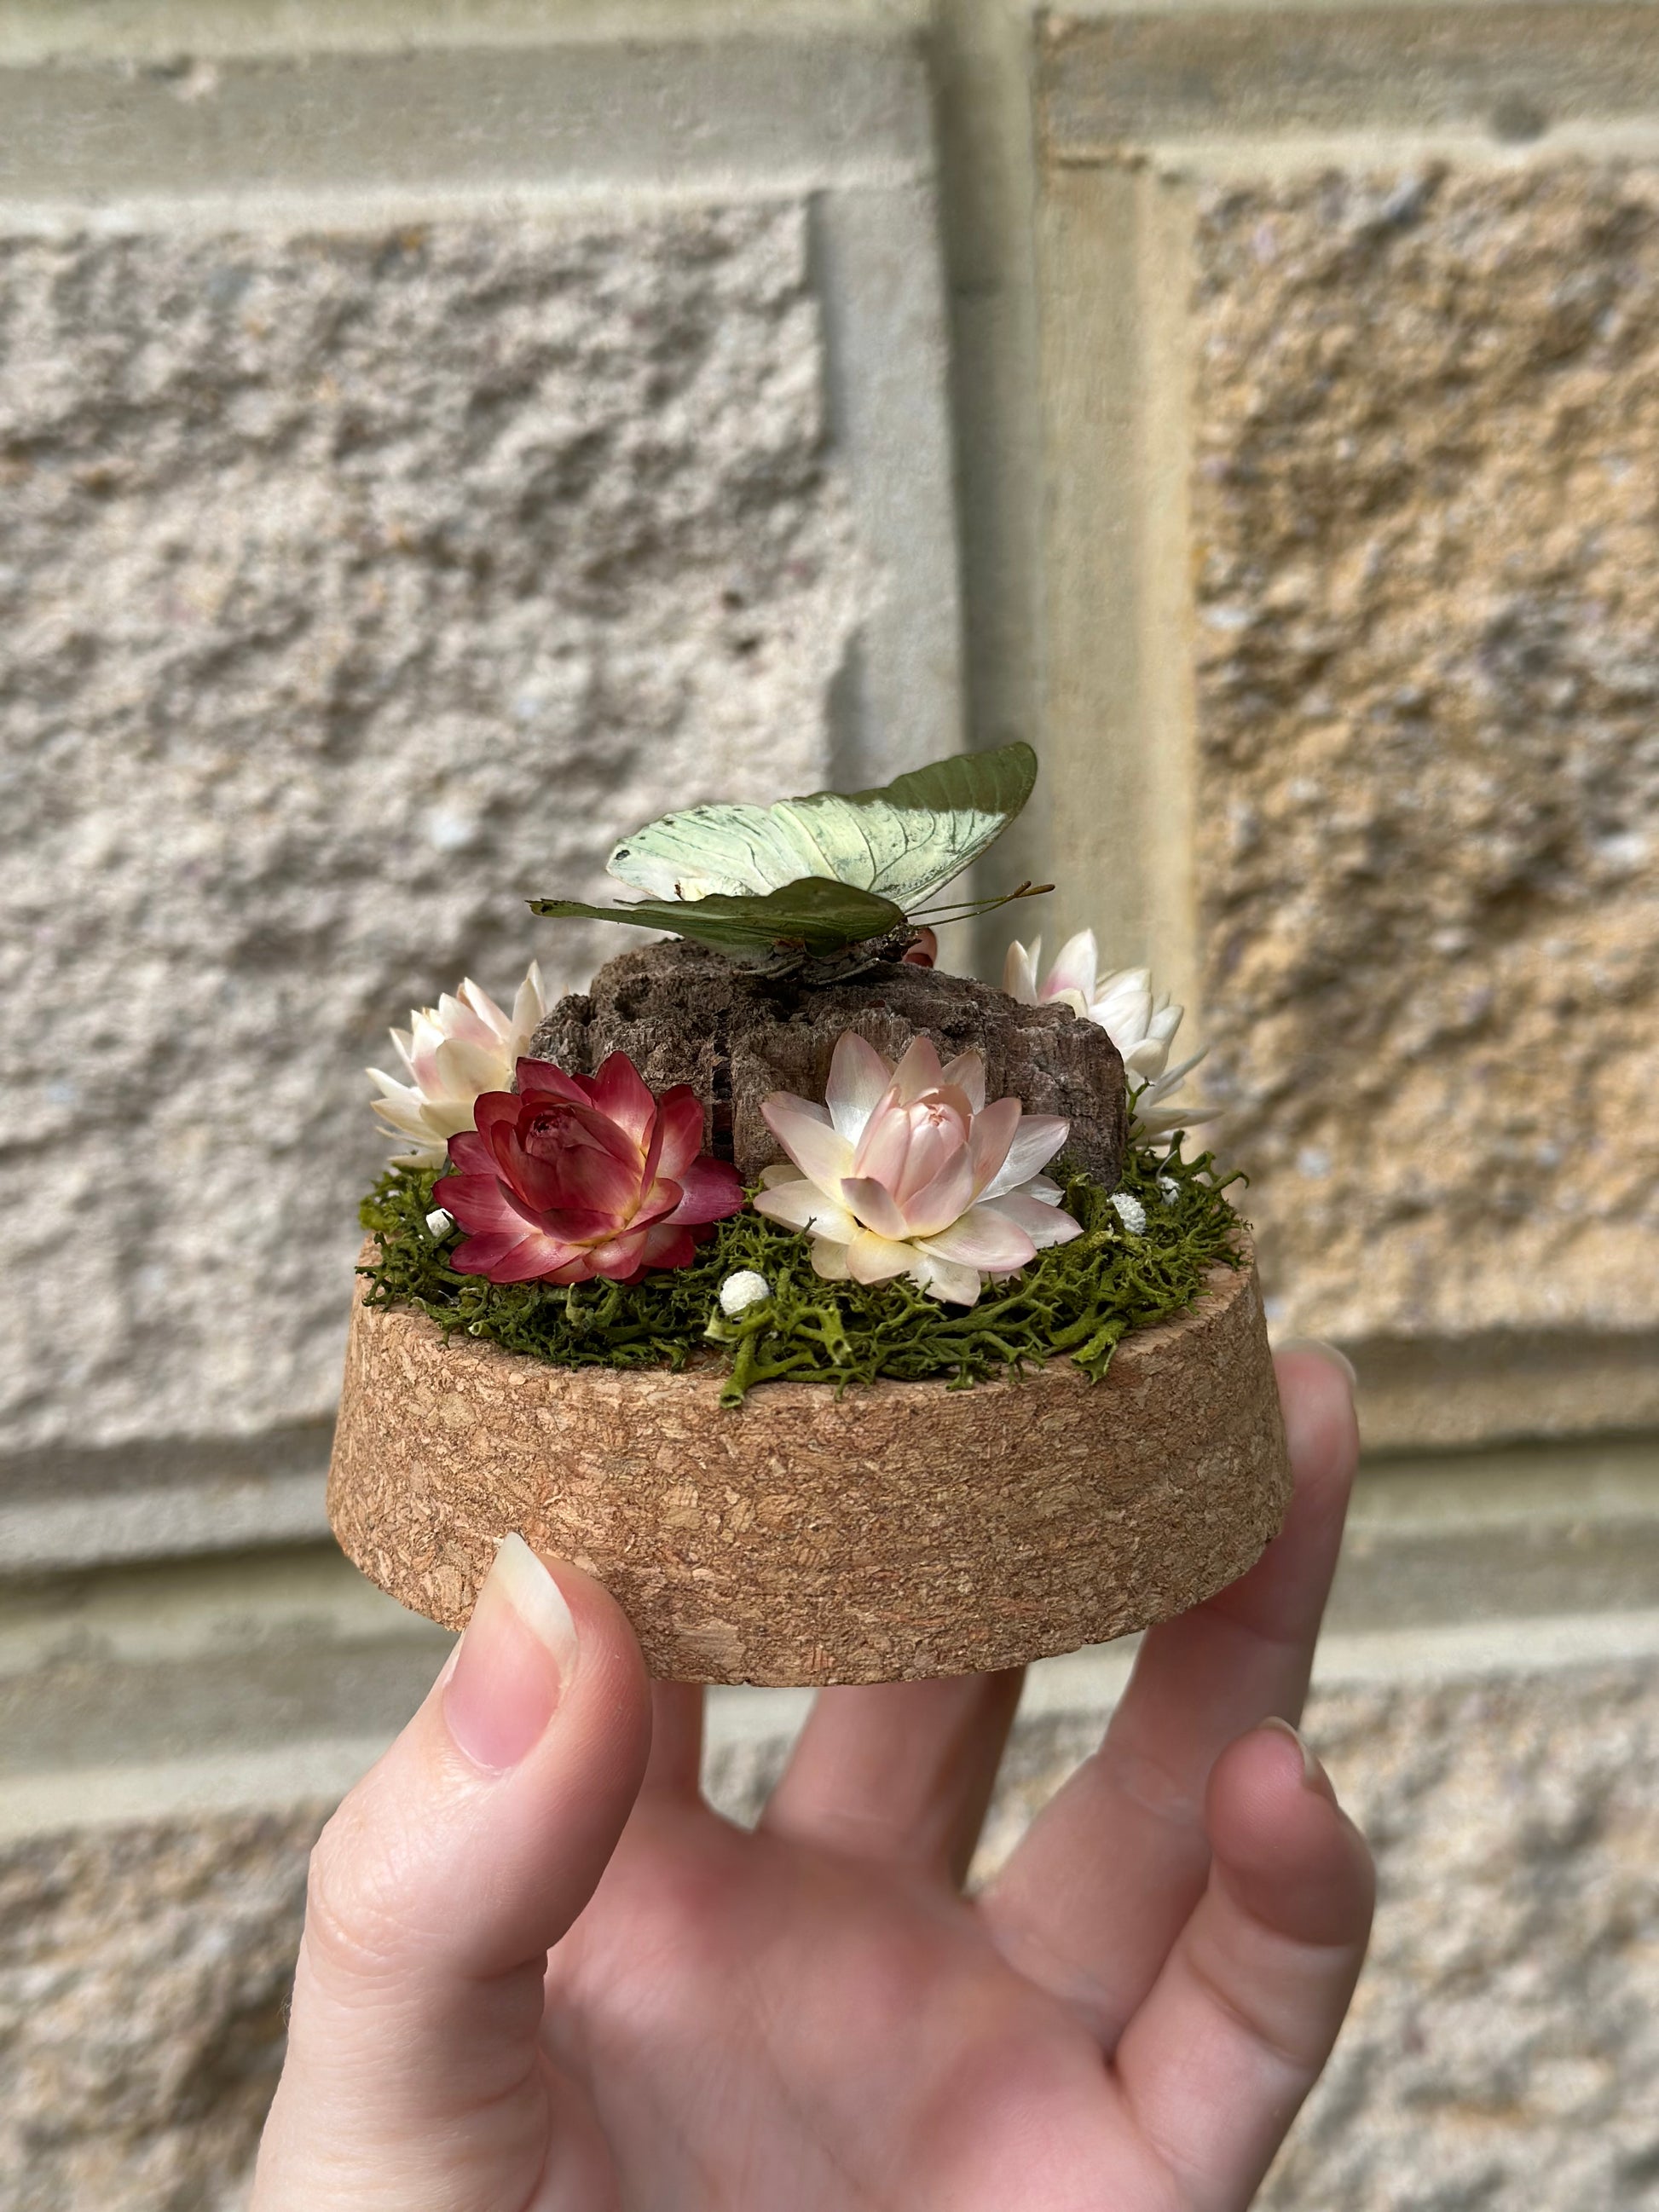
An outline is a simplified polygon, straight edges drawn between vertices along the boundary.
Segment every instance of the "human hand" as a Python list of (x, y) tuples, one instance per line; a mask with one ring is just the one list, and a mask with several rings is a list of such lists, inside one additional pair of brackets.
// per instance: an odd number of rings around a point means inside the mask
[(720, 1819), (698, 1796), (702, 1692), (647, 1681), (636, 1644), (613, 1601), (578, 1571), (507, 1546), (461, 1644), (409, 1729), (335, 1814), (317, 1847), (285, 2068), (261, 2151), (252, 2212), (1231, 2212), (1247, 2204), (1337, 2034), (1363, 1957), (1372, 1898), (1369, 1854), (1294, 1735), (1357, 1452), (1348, 1378), (1328, 1356), (1301, 1347), (1278, 1362), (1297, 1492), (1284, 1531), (1249, 1575), (1202, 1607), (1150, 1633), (1101, 1746), (1051, 1802), (992, 1885), (971, 1900), (960, 1893), (1013, 1712), (1020, 1678), (1009, 1674), (823, 1692), (753, 1835)]

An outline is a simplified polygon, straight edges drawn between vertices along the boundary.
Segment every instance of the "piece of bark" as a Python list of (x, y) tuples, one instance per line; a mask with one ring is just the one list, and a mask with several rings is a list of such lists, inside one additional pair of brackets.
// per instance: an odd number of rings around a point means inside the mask
[(622, 954), (602, 967), (587, 992), (562, 999), (535, 1033), (531, 1052), (573, 1073), (592, 1073), (609, 1052), (624, 1050), (654, 1091), (687, 1082), (704, 1102), (706, 1141), (718, 1157), (732, 1159), (746, 1182), (784, 1155), (759, 1114), (762, 1099), (775, 1089), (822, 1100), (836, 1039), (851, 1028), (894, 1061), (917, 1035), (927, 1035), (945, 1060), (972, 1047), (986, 1058), (988, 1099), (1017, 1096), (1029, 1112), (1064, 1116), (1071, 1125), (1066, 1157), (1108, 1188), (1119, 1180), (1126, 1138), (1126, 1084), (1121, 1059), (1104, 1030), (1060, 1005), (1026, 1006), (973, 979), (891, 961), (875, 963), (846, 981), (822, 984), (743, 969), (705, 946), (672, 939)]
[(954, 1390), (944, 1380), (835, 1388), (783, 1379), (757, 1387), (736, 1410), (719, 1405), (722, 1372), (557, 1368), (440, 1328), (410, 1309), (365, 1307), (358, 1282), (327, 1498), (331, 1527), (349, 1558), (400, 1602), (453, 1629), (464, 1626), (501, 1538), (508, 1532), (599, 1577), (629, 1616), (653, 1673), (673, 1680), (782, 1684), (863, 1682), (998, 1670), (1127, 1633), (1198, 1604), (1249, 1568), (1279, 1528), (1291, 1492), (1285, 1445), (1256, 1278), (1247, 1256), (1242, 1269), (1217, 1266), (1198, 1304), (1175, 1321), (1127, 1336), (1103, 1382), (1092, 1385), (1064, 1358), (1018, 1380)]

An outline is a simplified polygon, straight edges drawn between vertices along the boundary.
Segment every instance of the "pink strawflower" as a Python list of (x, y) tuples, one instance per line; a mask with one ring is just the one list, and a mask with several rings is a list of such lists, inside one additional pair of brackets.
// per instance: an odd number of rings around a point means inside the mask
[(970, 1049), (943, 1068), (930, 1041), (916, 1038), (895, 1067), (864, 1039), (848, 1031), (836, 1044), (823, 1106), (779, 1091), (763, 1102), (762, 1114), (792, 1162), (765, 1170), (757, 1211), (811, 1237), (811, 1265), (821, 1277), (871, 1284), (905, 1274), (942, 1300), (972, 1306), (988, 1278), (1018, 1272), (1043, 1248), (1079, 1235), (1081, 1224), (1060, 1207), (1060, 1190), (1039, 1173), (1065, 1142), (1069, 1124), (1062, 1118), (1027, 1115), (1012, 1097), (986, 1107), (983, 1057)]
[(702, 1153), (702, 1109), (693, 1089), (680, 1084), (655, 1097), (624, 1053), (615, 1052), (592, 1077), (565, 1073), (549, 1063), (522, 1058), (517, 1063), (518, 1093), (490, 1092), (476, 1100), (476, 1127), (448, 1139), (449, 1172), (434, 1185), (434, 1197), (467, 1233), (449, 1257), (454, 1268), (501, 1283), (538, 1279), (568, 1285), (597, 1277), (632, 1283), (649, 1269), (684, 1267), (693, 1261), (696, 1228), (740, 1211), (744, 1194), (734, 1168)]

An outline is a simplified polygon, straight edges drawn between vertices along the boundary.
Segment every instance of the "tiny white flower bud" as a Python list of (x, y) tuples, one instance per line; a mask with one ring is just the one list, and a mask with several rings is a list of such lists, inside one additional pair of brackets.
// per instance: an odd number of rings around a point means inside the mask
[(1158, 1177), (1158, 1187), (1168, 1204), (1174, 1205), (1180, 1196), (1180, 1186), (1176, 1179), (1167, 1175)]
[(729, 1317), (735, 1318), (749, 1308), (769, 1299), (772, 1294), (770, 1286), (764, 1277), (754, 1270), (745, 1269), (732, 1273), (720, 1285), (719, 1301), (723, 1312)]
[(1146, 1232), (1146, 1217), (1144, 1206), (1133, 1196), (1124, 1192), (1115, 1192), (1111, 1194), (1111, 1202), (1117, 1212), (1125, 1230), (1131, 1234), (1139, 1236)]
[(455, 1225), (453, 1217), (443, 1208), (437, 1208), (425, 1215), (425, 1224), (428, 1232), (434, 1241), (441, 1241)]

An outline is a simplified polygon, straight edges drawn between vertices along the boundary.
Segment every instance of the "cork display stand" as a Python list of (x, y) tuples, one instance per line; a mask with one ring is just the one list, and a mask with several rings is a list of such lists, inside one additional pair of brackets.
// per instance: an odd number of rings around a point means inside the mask
[(1006, 1668), (1123, 1635), (1185, 1611), (1247, 1571), (1277, 1531), (1289, 1498), (1290, 1474), (1255, 1273), (1247, 1249), (1242, 1267), (1216, 1267), (1198, 1304), (1175, 1321), (1127, 1335), (1098, 1384), (1060, 1358), (1017, 1379), (956, 1390), (943, 1382), (883, 1382), (844, 1391), (785, 1380), (756, 1389), (738, 1408), (720, 1406), (721, 1372), (560, 1368), (441, 1331), (414, 1310), (355, 1304), (329, 1486), (329, 1516), (341, 1546), (367, 1576), (404, 1605), (452, 1629), (463, 1626), (500, 1538), (510, 1531), (599, 1577), (626, 1611), (657, 1676), (692, 1681), (812, 1686), (945, 1675)]

